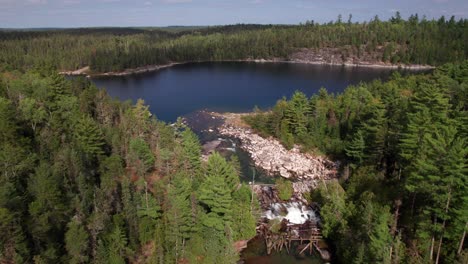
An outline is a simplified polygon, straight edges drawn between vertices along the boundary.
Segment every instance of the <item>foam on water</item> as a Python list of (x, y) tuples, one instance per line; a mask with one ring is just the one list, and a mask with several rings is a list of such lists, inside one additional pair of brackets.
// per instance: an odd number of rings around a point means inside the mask
[(310, 208), (298, 202), (290, 202), (288, 203), (277, 203), (271, 204), (271, 208), (264, 213), (264, 217), (270, 220), (275, 219), (279, 219), (277, 220), (281, 221), (286, 218), (291, 224), (303, 224), (308, 220), (315, 221), (319, 221), (314, 211)]

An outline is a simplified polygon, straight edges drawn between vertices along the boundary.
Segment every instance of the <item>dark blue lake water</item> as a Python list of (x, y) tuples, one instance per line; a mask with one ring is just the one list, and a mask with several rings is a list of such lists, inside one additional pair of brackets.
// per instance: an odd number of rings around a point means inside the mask
[(394, 70), (378, 68), (352, 67), (282, 63), (217, 62), (195, 63), (178, 65), (153, 72), (126, 76), (118, 76), (93, 78), (93, 82), (100, 88), (106, 88), (110, 95), (124, 100), (131, 99), (135, 101), (140, 98), (145, 100), (154, 115), (165, 121), (175, 121), (178, 116), (182, 116), (197, 110), (206, 109), (216, 111), (243, 112), (252, 110), (255, 106), (266, 108), (273, 106), (279, 98), (291, 96), (295, 90), (299, 90), (310, 96), (317, 92), (321, 87), (325, 87), (330, 92), (341, 92), (349, 85), (379, 79), (387, 80)]

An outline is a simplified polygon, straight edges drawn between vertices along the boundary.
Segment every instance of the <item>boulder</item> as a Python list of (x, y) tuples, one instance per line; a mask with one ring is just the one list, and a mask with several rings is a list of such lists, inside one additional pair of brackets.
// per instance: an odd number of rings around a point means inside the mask
[[(299, 147), (295, 146), (291, 150), (287, 150), (279, 141), (273, 138), (265, 138), (255, 133), (251, 129), (244, 127), (236, 127), (229, 125), (223, 125), (219, 131), (222, 135), (230, 137), (237, 138), (241, 143), (240, 147), (247, 152), (248, 152), (256, 166), (262, 169), (269, 175), (280, 175), (281, 177), (300, 180), (306, 182), (310, 191), (310, 186), (316, 186), (318, 180), (328, 180), (336, 177), (337, 168), (339, 164), (331, 161), (325, 157), (313, 155), (309, 153), (302, 153)], [(305, 190), (304, 183), (301, 187), (297, 186), (297, 190)]]

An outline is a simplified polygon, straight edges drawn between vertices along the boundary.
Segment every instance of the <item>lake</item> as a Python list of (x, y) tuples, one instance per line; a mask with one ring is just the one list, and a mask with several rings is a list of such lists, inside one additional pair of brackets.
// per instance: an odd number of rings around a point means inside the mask
[(352, 67), (329, 65), (320, 65), (285, 63), (226, 62), (207, 62), (182, 64), (152, 72), (125, 76), (110, 76), (93, 78), (92, 81), (100, 88), (105, 88), (111, 96), (124, 100), (132, 99), (135, 103), (138, 98), (144, 99), (153, 114), (163, 121), (172, 122), (179, 117), (201, 109), (225, 112), (243, 112), (250, 111), (256, 106), (263, 109), (273, 106), (277, 100), (284, 96), (289, 98), (297, 89), (310, 96), (317, 92), (321, 87), (325, 87), (329, 92), (337, 93), (341, 92), (349, 85), (378, 79), (387, 80), (394, 70), (382, 68)]

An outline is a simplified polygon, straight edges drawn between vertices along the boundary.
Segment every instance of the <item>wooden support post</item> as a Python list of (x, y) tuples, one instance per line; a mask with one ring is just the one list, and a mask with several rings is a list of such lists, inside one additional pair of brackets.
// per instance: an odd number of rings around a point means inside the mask
[(303, 248), (305, 249), (301, 249), (303, 250), (298, 254), (301, 254), (309, 247), (311, 243), (310, 243), (306, 245), (307, 246)]

